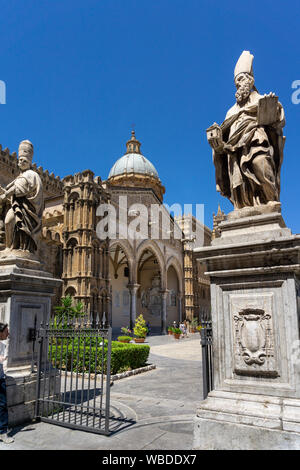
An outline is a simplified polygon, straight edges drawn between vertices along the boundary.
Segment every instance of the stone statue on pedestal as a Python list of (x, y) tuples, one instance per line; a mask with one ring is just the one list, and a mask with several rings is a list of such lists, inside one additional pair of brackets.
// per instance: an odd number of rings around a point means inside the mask
[(39, 174), (35, 171), (31, 169), (31, 165), (33, 154), (33, 145), (29, 140), (23, 140), (19, 146), (19, 157), (18, 164), (20, 171), (20, 175), (5, 188), (1, 188), (0, 203), (2, 207), (2, 213), (5, 213), (5, 245), (8, 250), (21, 250), (33, 253), (37, 250), (37, 238), (40, 233), (41, 229), (43, 206), (43, 189), (41, 180)]
[(194, 449), (276, 450), (300, 449), (300, 383), (299, 364), (295, 360), (294, 352), (299, 343), (300, 293), (300, 265), (299, 260), (300, 236), (292, 234), (283, 219), (279, 200), (280, 186), (280, 169), (283, 157), (284, 138), (282, 131), (285, 122), (283, 109), (274, 93), (262, 97), (254, 87), (252, 66), (253, 56), (244, 50), (235, 68), (235, 78), (237, 103), (228, 111), (225, 121), (221, 126), (215, 124), (207, 130), (208, 140), (212, 147), (216, 173), (217, 189), (234, 203), (234, 210), (218, 224), (218, 235), (208, 247), (195, 248), (194, 253), (198, 262), (205, 262), (206, 272), (210, 279), (212, 328), (212, 343), (211, 350), (207, 338), (202, 344), (208, 360), (203, 365), (204, 389), (210, 388), (206, 398), (199, 404), (194, 429)]
[[(9, 324), (11, 334), (7, 346), (7, 362), (6, 381), (9, 416), (9, 426), (15, 426), (33, 418), (35, 409), (37, 376), (33, 365), (37, 358), (37, 351), (32, 342), (36, 333), (31, 335), (41, 323), (48, 323), (51, 311), (51, 299), (61, 284), (61, 280), (53, 278), (52, 274), (44, 270), (42, 262), (38, 258), (38, 239), (40, 234), (42, 222), (43, 202), (43, 189), (41, 179), (38, 173), (31, 168), (33, 153), (33, 144), (27, 140), (20, 142), (18, 164), (21, 173), (4, 188), (0, 188), (0, 256), (0, 313), (1, 321)], [(48, 377), (49, 388), (55, 379)]]
[(263, 96), (259, 94), (254, 85), (254, 80), (252, 64), (254, 56), (248, 51), (243, 51), (236, 65), (234, 73), (234, 79), (236, 87), (236, 104), (229, 109), (224, 122), (220, 126), (213, 124), (207, 131), (207, 139), (213, 150), (213, 157), (216, 173), (216, 189), (233, 203), (235, 210), (250, 207), (259, 206), (260, 212), (271, 212), (280, 206), (279, 200), (280, 192), (280, 170), (283, 158), (283, 149), (285, 140), (282, 129), (285, 124), (284, 110), (277, 97), (272, 93)]

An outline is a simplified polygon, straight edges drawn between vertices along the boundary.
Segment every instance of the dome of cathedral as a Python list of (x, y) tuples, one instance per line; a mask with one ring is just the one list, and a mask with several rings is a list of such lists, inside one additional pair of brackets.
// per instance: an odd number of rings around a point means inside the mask
[(136, 173), (154, 176), (158, 178), (158, 174), (157, 171), (151, 162), (141, 154), (133, 153), (129, 153), (121, 157), (113, 166), (109, 174), (109, 178), (126, 173)]
[(140, 153), (140, 142), (136, 140), (134, 131), (132, 131), (132, 135), (131, 139), (127, 143), (127, 153), (120, 158), (116, 162), (111, 169), (108, 178), (109, 179), (116, 176), (131, 173), (137, 174), (148, 175), (154, 177), (159, 178), (157, 171), (152, 163)]

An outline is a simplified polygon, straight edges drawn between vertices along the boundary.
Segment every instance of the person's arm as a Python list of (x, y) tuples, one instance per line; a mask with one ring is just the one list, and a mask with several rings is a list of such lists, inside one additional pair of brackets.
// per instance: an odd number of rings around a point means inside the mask
[(6, 347), (0, 340), (0, 364), (3, 364), (4, 362), (7, 358), (6, 354), (5, 356), (6, 351)]

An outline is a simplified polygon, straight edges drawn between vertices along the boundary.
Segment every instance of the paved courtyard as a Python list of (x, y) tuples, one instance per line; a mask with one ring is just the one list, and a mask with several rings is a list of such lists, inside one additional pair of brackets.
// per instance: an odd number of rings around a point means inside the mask
[(187, 450), (192, 448), (193, 436), (193, 419), (198, 403), (202, 398), (201, 351), (199, 334), (192, 334), (187, 338), (177, 341), (171, 336), (153, 336), (146, 339), (151, 347), (149, 362), (156, 364), (157, 368), (148, 372), (116, 381), (111, 389), (111, 407), (118, 410), (129, 420), (134, 420), (134, 424), (108, 437), (100, 435), (69, 429), (46, 423), (34, 423), (13, 430), (15, 443), (9, 446), (0, 442), (0, 450), (12, 449), (19, 450), (23, 449), (38, 450), (46, 449), (111, 450), (149, 450)]

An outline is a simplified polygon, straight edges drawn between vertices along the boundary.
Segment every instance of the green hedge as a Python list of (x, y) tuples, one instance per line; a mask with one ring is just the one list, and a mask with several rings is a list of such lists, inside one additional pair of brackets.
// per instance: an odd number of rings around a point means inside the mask
[[(85, 340), (85, 355), (84, 352), (84, 340), (80, 338), (80, 344), (78, 344), (78, 339), (74, 339), (74, 342), (70, 341), (68, 345), (65, 340), (62, 345), (60, 340), (54, 340), (49, 346), (49, 357), (54, 367), (66, 369), (71, 372), (72, 354), (73, 349), (73, 372), (79, 372), (88, 371), (100, 373), (102, 370), (102, 346), (100, 346), (101, 340), (93, 338)], [(128, 343), (127, 344), (116, 341), (112, 341), (111, 362), (111, 374), (115, 374), (126, 370), (139, 368), (145, 366), (147, 362), (150, 350), (149, 345), (139, 345)], [(103, 365), (104, 371), (106, 374), (107, 362), (107, 339), (104, 342), (104, 358)], [(97, 353), (97, 365), (96, 362), (96, 341), (98, 342)]]

